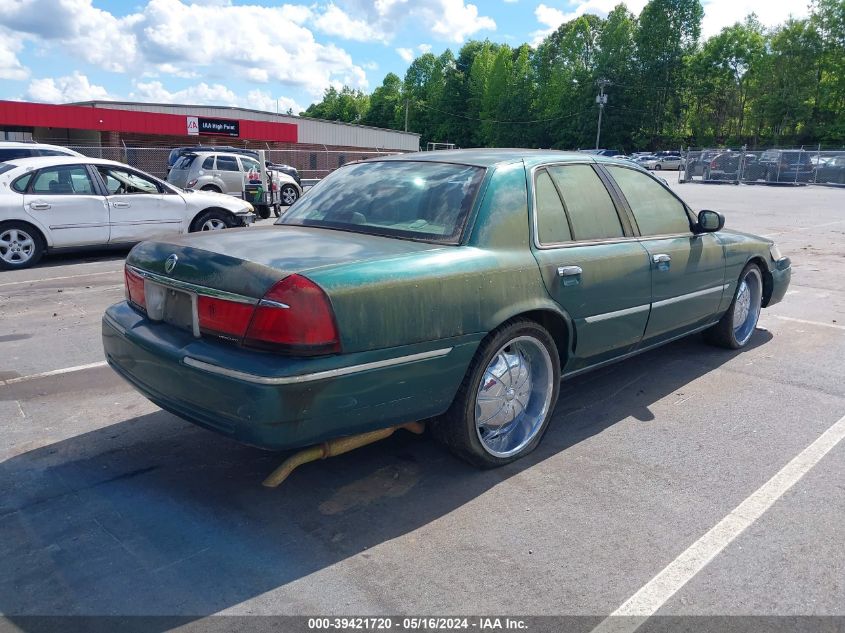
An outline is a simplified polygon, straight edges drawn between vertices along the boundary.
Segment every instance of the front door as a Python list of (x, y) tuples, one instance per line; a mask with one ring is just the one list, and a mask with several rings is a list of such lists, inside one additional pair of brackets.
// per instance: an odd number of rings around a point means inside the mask
[(572, 318), (576, 335), (575, 356), (566, 367), (566, 371), (575, 371), (633, 350), (641, 340), (647, 323), (651, 296), (651, 273), (647, 251), (630, 233), (630, 227), (618, 210), (595, 169), (589, 163), (545, 167), (534, 172), (535, 256), (539, 264), (544, 282), (550, 294)]
[(107, 244), (109, 237), (109, 225), (108, 208), (104, 197), (98, 194), (86, 165), (59, 165), (39, 170), (29, 184), (24, 197), (24, 207), (27, 212), (50, 230), (54, 247), (62, 247)]
[(670, 339), (713, 321), (718, 314), (723, 294), (726, 290), (724, 250), (718, 237), (711, 233), (693, 234), (692, 220), (684, 204), (666, 187), (652, 177), (637, 170), (619, 166), (606, 166), (606, 170), (614, 179), (629, 206), (641, 237), (642, 246), (648, 251), (651, 268), (652, 290), (652, 305), (644, 342), (654, 343)]
[[(166, 195), (162, 186), (145, 175), (129, 168), (106, 165), (97, 165), (97, 170), (109, 194), (107, 198), (111, 228), (110, 243), (115, 244), (136, 242), (163, 234), (176, 234), (180, 232), (184, 210), (184, 201), (176, 194)], [(174, 204), (166, 198), (175, 198), (178, 204)]]

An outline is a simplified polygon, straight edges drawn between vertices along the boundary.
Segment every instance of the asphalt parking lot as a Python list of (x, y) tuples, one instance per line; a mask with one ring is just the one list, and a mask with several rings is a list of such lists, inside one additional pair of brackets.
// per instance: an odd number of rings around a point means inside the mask
[[(213, 614), (433, 614), (592, 615), (601, 619), (630, 600), (660, 615), (845, 615), (845, 441), (823, 451), (814, 443), (841, 428), (845, 402), (845, 191), (827, 188), (676, 184), (674, 173), (667, 180), (694, 207), (722, 210), (730, 227), (772, 237), (793, 261), (793, 284), (784, 302), (764, 311), (750, 348), (738, 353), (706, 346), (699, 335), (564, 383), (552, 425), (539, 449), (527, 459), (498, 470), (481, 472), (457, 460), (431, 440), (404, 433), (347, 455), (301, 467), (277, 490), (262, 489), (260, 482), (280, 461), (280, 456), (237, 444), (164, 413), (133, 390), (103, 364), (99, 321), (106, 306), (123, 298), (122, 252), (49, 257), (36, 269), (0, 273), (0, 547), (0, 613), (26, 631), (25, 615), (181, 615), (194, 619)], [(786, 490), (766, 484), (805, 449), (817, 446), (797, 463)]]

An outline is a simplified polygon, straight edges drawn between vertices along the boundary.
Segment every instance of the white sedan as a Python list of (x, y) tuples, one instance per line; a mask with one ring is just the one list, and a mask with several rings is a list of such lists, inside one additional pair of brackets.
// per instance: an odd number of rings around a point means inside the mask
[(685, 162), (680, 156), (670, 155), (653, 157), (640, 161), (641, 165), (650, 170), (680, 170), (685, 168)]
[(17, 269), (35, 265), (45, 252), (59, 249), (111, 245), (127, 245), (155, 236), (247, 226), (254, 221), (253, 207), (247, 202), (224, 194), (183, 190), (145, 173), (114, 161), (71, 156), (65, 157), (52, 156), (15, 159), (0, 163), (0, 269)]

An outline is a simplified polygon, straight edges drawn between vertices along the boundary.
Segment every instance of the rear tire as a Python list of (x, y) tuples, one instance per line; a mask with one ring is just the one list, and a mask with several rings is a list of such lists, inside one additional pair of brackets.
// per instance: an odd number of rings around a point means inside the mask
[(480, 468), (492, 468), (512, 462), (526, 455), (535, 449), (547, 429), (559, 394), (560, 374), (560, 361), (554, 340), (546, 330), (534, 321), (520, 318), (512, 320), (487, 336), (478, 349), (448, 411), (432, 423), (433, 436), (459, 457)]
[(727, 311), (717, 324), (705, 331), (705, 338), (709, 343), (730, 349), (739, 349), (746, 346), (750, 340), (755, 330), (761, 309), (763, 286), (762, 275), (759, 267), (755, 264), (748, 264), (744, 269), (738, 280), (736, 290), (732, 301)]
[(24, 222), (14, 221), (0, 222), (0, 270), (10, 270), (28, 268), (38, 263), (46, 250), (45, 240), (39, 231), (32, 226)]
[(293, 186), (289, 184), (283, 185), (280, 190), (280, 197), (284, 206), (289, 206), (296, 202), (299, 197), (299, 193), (297, 189)]

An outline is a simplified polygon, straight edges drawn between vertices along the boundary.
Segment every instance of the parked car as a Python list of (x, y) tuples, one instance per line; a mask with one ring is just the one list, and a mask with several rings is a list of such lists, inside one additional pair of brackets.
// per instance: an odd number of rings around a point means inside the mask
[(84, 156), (81, 154), (68, 148), (49, 144), (6, 141), (5, 141), (0, 142), (0, 162), (21, 158), (44, 156)]
[(845, 155), (839, 155), (827, 159), (827, 161), (816, 166), (815, 173), (815, 181), (817, 182), (845, 184)]
[(252, 206), (244, 201), (218, 194), (181, 190), (150, 175), (117, 162), (83, 157), (60, 157), (17, 158), (0, 164), (0, 269), (25, 268), (36, 264), (46, 252), (66, 248), (98, 247), (131, 244), (150, 237), (249, 225), (254, 219)]
[(684, 168), (686, 172), (686, 177), (689, 178), (703, 176), (705, 168), (713, 158), (727, 150), (703, 150), (697, 154), (693, 153), (688, 157), (688, 161)]
[(714, 155), (708, 164), (704, 165), (702, 176), (703, 180), (723, 180), (736, 181), (740, 179), (740, 169), (742, 165), (743, 175), (747, 170), (749, 165), (756, 162), (756, 157), (752, 154), (748, 154), (744, 155), (739, 152), (727, 151)]
[(762, 153), (759, 162), (761, 177), (768, 183), (806, 183), (812, 180), (815, 168), (810, 159), (810, 154), (803, 150), (768, 150)]
[(649, 159), (639, 161), (640, 164), (648, 169), (655, 170), (679, 170), (684, 168), (684, 160), (679, 156), (666, 154), (666, 155), (650, 157)]
[[(195, 154), (201, 152), (223, 152), (233, 154), (239, 154), (259, 160), (259, 154), (257, 150), (227, 146), (207, 146), (200, 145), (191, 147), (182, 147), (174, 148), (170, 153), (168, 157), (168, 174), (180, 158), (188, 154)], [(280, 172), (286, 174), (295, 180), (301, 190), (301, 178), (296, 168), (286, 164), (273, 162), (268, 160), (265, 163), (267, 169)]]
[[(250, 156), (216, 152), (198, 152), (185, 154), (180, 158), (170, 171), (167, 179), (171, 184), (188, 189), (198, 189), (204, 191), (211, 191), (238, 196), (242, 194), (247, 173), (259, 171), (259, 162)], [(302, 195), (302, 189), (290, 176), (277, 172), (272, 172), (273, 183), (279, 190), (282, 204), (290, 206)]]
[[(724, 217), (712, 210), (694, 213), (667, 187), (640, 167), (584, 153), (500, 149), (439, 151), (373, 159), (344, 166), (325, 178), (273, 225), (235, 234), (200, 235), (144, 242), (133, 249), (126, 261), (127, 299), (108, 308), (102, 321), (106, 361), (154, 403), (192, 422), (247, 443), (271, 449), (286, 449), (430, 418), (433, 435), (466, 460), (484, 467), (503, 465), (535, 449), (552, 417), (562, 377), (570, 377), (702, 330), (715, 343), (735, 350), (749, 344), (761, 309), (782, 300), (791, 277), (790, 263), (768, 239), (723, 229)], [(167, 298), (164, 306), (148, 304), (151, 296)]]

